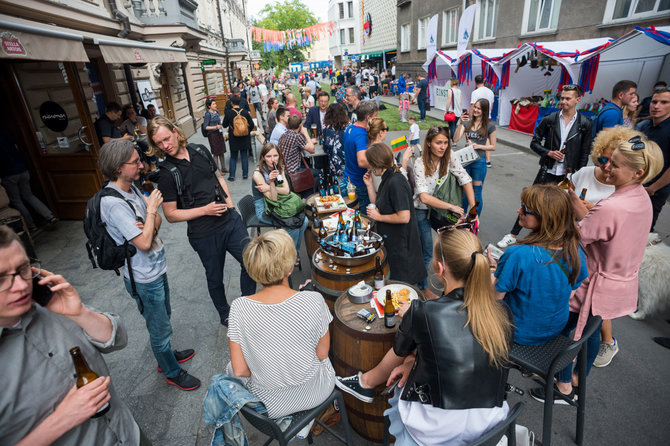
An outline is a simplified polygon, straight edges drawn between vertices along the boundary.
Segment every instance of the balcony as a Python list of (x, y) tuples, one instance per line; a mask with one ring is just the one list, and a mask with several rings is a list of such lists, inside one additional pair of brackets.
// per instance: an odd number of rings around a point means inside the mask
[(227, 39), (226, 42), (226, 47), (229, 52), (234, 53), (246, 53), (245, 43), (244, 39)]
[(156, 2), (151, 0), (132, 0), (133, 9), (137, 18), (144, 24), (149, 25), (168, 25), (183, 24), (195, 29), (199, 29), (196, 16), (196, 10), (199, 4), (194, 0), (165, 0), (160, 2)]

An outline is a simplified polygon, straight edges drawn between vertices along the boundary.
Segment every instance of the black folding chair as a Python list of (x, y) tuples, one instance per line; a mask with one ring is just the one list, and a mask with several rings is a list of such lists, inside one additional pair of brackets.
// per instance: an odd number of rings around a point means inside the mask
[[(260, 414), (248, 406), (244, 406), (240, 411), (242, 415), (250, 424), (270, 438), (265, 442), (263, 446), (268, 446), (273, 440), (277, 440), (281, 446), (287, 445), (290, 440), (304, 427), (309, 424), (312, 419), (326, 430), (337, 439), (341, 442), (349, 446), (353, 445), (350, 428), (346, 411), (344, 400), (341, 393), (335, 388), (327, 400), (322, 403), (318, 406), (312, 409), (295, 413), (291, 415), (292, 421), (289, 427), (283, 432), (276, 423), (265, 415)], [(323, 423), (317, 417), (332, 403), (337, 399), (341, 418), (341, 422), (345, 430), (345, 439)], [(313, 444), (311, 431), (307, 438), (308, 443)]]
[(585, 326), (582, 336), (579, 341), (573, 341), (567, 337), (560, 335), (543, 345), (539, 346), (527, 346), (514, 344), (510, 353), (510, 360), (513, 366), (524, 372), (529, 372), (539, 376), (545, 389), (545, 397), (543, 421), (543, 446), (550, 446), (551, 443), (554, 387), (554, 376), (578, 357), (579, 367), (578, 373), (579, 379), (579, 385), (576, 403), (569, 403), (577, 407), (576, 441), (579, 446), (583, 445), (583, 435), (586, 399), (586, 369), (587, 353), (586, 342), (599, 326), (601, 321), (601, 316), (592, 316)]
[(238, 207), (243, 221), (247, 229), (252, 228), (256, 228), (256, 235), (260, 235), (261, 231), (261, 228), (271, 228), (276, 229), (279, 227), (271, 224), (261, 222), (256, 215), (253, 196), (249, 195), (245, 195), (238, 203)]

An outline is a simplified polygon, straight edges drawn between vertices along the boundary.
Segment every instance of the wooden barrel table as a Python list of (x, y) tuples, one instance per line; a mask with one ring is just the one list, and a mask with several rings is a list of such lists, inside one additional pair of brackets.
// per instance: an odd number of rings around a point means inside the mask
[[(346, 293), (349, 288), (361, 281), (366, 281), (373, 280), (376, 265), (374, 256), (365, 264), (358, 266), (351, 266), (337, 265), (337, 270), (331, 269), (326, 255), (321, 252), (322, 248), (317, 244), (317, 248), (311, 258), (311, 263), (312, 281), (315, 289), (323, 295), (328, 306), (332, 313), (335, 302), (342, 293)], [(385, 277), (388, 277), (389, 269), (385, 248), (378, 253), (380, 259)], [(322, 259), (317, 264), (316, 259), (320, 252)]]
[[(361, 371), (368, 371), (377, 365), (392, 346), (396, 330), (400, 323), (401, 318), (396, 317), (397, 322), (395, 328), (387, 329), (384, 325), (384, 319), (379, 317), (369, 324), (357, 317), (356, 313), (363, 308), (374, 312), (370, 307), (370, 303), (354, 304), (348, 299), (348, 292), (343, 292), (337, 300), (334, 307), (334, 316), (331, 332), (331, 346), (330, 355), (333, 366), (337, 375), (343, 377), (354, 375)], [(383, 411), (390, 407), (388, 403), (390, 396), (384, 397), (378, 395), (384, 389), (386, 385), (381, 385), (376, 390), (377, 395), (372, 403), (365, 403), (343, 391), (349, 421), (354, 430), (363, 437), (374, 442), (383, 442), (384, 430), (384, 420)], [(423, 294), (416, 288), (401, 282), (387, 281), (387, 284), (401, 284), (415, 290), (420, 299), (424, 299)]]
[[(309, 224), (307, 229), (304, 234), (304, 241), (306, 252), (311, 259), (318, 246), (318, 231), (313, 226), (313, 217), (314, 217), (310, 211), (306, 209), (305, 212), (309, 219)], [(358, 199), (350, 200), (345, 194), (343, 197), (344, 201), (348, 208), (353, 209), (358, 209)], [(324, 210), (318, 212), (318, 217), (321, 219), (330, 217), (333, 213), (341, 211), (345, 209), (338, 209), (336, 210)], [(319, 194), (312, 194), (305, 200), (307, 204), (316, 207), (315, 198), (319, 196)], [(364, 226), (368, 226), (369, 222), (367, 218), (361, 215), (361, 221)]]

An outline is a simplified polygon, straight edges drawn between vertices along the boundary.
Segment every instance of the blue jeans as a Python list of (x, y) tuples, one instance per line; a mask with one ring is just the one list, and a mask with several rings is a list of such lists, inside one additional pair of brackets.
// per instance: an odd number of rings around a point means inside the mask
[(250, 240), (245, 226), (236, 210), (232, 214), (224, 227), (218, 231), (208, 236), (200, 238), (189, 238), (189, 242), (198, 255), (205, 269), (210, 297), (220, 317), (220, 321), (224, 323), (228, 317), (230, 308), (226, 298), (223, 272), (225, 264), (226, 252), (228, 252), (239, 262), (241, 270), (240, 275), (240, 287), (242, 295), (249, 296), (256, 292), (256, 283), (249, 276), (244, 266), (242, 254), (244, 249)]
[(364, 186), (355, 186), (356, 193), (359, 205), (359, 210), (362, 215), (367, 216), (367, 207), (370, 203), (369, 195), (368, 194), (367, 188), (364, 184)]
[(246, 177), (248, 176), (248, 150), (230, 150), (229, 167), (229, 178), (235, 178), (236, 172), (238, 152), (241, 156), (243, 176)]
[[(299, 255), (301, 243), (303, 236), (308, 224), (308, 220), (306, 216), (301, 227), (292, 229), (282, 228), (286, 230), (293, 240), (296, 251)], [(262, 223), (269, 224), (274, 224), (264, 216), (265, 205), (262, 199), (258, 200), (254, 200), (255, 209), (258, 220)]]
[(170, 343), (172, 334), (172, 329), (170, 320), (171, 312), (167, 272), (152, 282), (146, 283), (136, 283), (136, 288), (142, 303), (133, 295), (129, 278), (124, 278), (125, 286), (128, 292), (135, 300), (139, 309), (143, 303), (144, 309), (143, 314), (149, 334), (152, 351), (164, 375), (169, 378), (175, 377), (181, 369), (175, 357)]
[[(600, 348), (600, 331), (601, 323), (590, 338), (586, 341), (587, 355), (586, 374), (588, 375)], [(568, 321), (561, 334), (568, 337), (575, 327), (576, 327), (579, 315), (578, 313), (570, 312)], [(571, 363), (558, 373), (557, 376), (559, 382), (567, 383), (572, 382), (572, 374), (573, 364)], [(593, 316), (589, 314), (588, 322)]]
[(425, 120), (426, 112), (426, 99), (424, 98), (417, 98), (417, 104), (420, 111), (420, 120)]
[[(433, 256), (433, 250), (432, 229), (429, 221), (427, 217), (428, 213), (428, 210), (422, 209), (415, 209), (415, 213), (420, 236), (423, 258), (426, 270), (430, 276), (431, 268), (431, 264)], [(420, 289), (426, 289), (428, 286), (428, 280), (427, 278), (418, 283)]]
[[(477, 213), (481, 216), (483, 205), (482, 193), (484, 182), (487, 172), (486, 158), (480, 158), (465, 167), (466, 172), (471, 176), (473, 186), (475, 202), (479, 202), (477, 209)], [(468, 202), (464, 194), (462, 207), (467, 213), (468, 207)], [(476, 182), (480, 182), (480, 185), (475, 185)]]

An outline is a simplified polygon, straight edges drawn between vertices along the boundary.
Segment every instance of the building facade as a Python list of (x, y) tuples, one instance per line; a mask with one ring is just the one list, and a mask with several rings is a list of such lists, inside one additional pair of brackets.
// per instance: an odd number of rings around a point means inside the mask
[(330, 53), (334, 61), (335, 67), (339, 69), (360, 63), (362, 25), (361, 0), (329, 0), (328, 13), (328, 20), (334, 22), (336, 32), (329, 37), (329, 45)]
[(425, 29), (432, 15), (438, 14), (438, 31), (437, 48), (444, 50), (456, 49), (458, 25), (464, 7), (474, 4), (478, 5), (469, 47), (484, 48), (512, 48), (524, 42), (571, 40), (602, 37), (618, 37), (636, 26), (663, 25), (670, 24), (670, 3), (665, 1), (615, 0), (586, 1), (580, 0), (447, 0), (397, 0), (397, 13), (398, 69), (403, 72), (416, 73), (424, 71), (421, 66), (426, 61), (425, 40)]
[(395, 38), (397, 33), (397, 0), (361, 0), (361, 8), (362, 20), (359, 26), (361, 26), (361, 59), (362, 65), (375, 67), (379, 70), (390, 67), (390, 63), (396, 56), (397, 39)]

